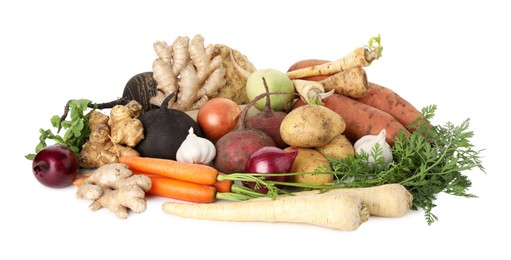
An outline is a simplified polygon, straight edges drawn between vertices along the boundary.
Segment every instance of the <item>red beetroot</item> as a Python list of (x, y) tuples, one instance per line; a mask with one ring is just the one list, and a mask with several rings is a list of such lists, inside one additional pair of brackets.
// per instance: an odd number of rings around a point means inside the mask
[[(282, 121), (287, 114), (287, 113), (280, 111), (275, 111), (271, 108), (271, 104), (270, 95), (266, 95), (266, 103), (264, 109), (259, 113), (251, 117), (246, 120), (246, 126), (253, 129), (257, 129), (262, 131), (271, 137), (275, 143), (277, 147), (284, 149), (289, 146), (282, 140), (280, 133), (280, 126)], [(267, 94), (269, 93), (269, 89), (265, 79), (263, 79), (264, 86)]]
[(261, 94), (248, 103), (241, 113), (237, 125), (235, 129), (222, 136), (215, 144), (217, 153), (214, 161), (214, 165), (216, 169), (224, 173), (242, 173), (250, 155), (262, 147), (269, 146), (276, 147), (275, 141), (267, 134), (260, 130), (247, 127), (245, 120), (248, 110), (258, 101), (268, 95), (273, 94), (290, 94), (283, 92), (274, 92), (270, 93), (265, 93)]

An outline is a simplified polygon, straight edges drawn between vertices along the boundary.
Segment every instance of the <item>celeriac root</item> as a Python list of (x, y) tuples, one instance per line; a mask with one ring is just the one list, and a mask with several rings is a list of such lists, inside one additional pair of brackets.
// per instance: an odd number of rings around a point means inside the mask
[(339, 230), (350, 231), (356, 230), (362, 223), (368, 220), (369, 214), (367, 207), (360, 198), (351, 194), (331, 193), (324, 193), (320, 194), (312, 194), (300, 196), (280, 196), (275, 199), (267, 198), (260, 198), (253, 201), (207, 204), (194, 204), (174, 202), (165, 202), (162, 206), (163, 211), (182, 217), (201, 219), (229, 221), (249, 221), (272, 222), (305, 223)]

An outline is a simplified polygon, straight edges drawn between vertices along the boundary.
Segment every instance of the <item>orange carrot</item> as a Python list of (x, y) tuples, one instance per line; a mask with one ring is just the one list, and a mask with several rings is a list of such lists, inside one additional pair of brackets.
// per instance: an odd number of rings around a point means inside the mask
[(169, 159), (165, 159), (145, 157), (122, 156), (118, 159), (120, 163), (126, 164), (133, 171), (137, 171), (150, 174), (154, 174), (178, 180), (200, 184), (213, 185), (217, 180), (219, 173), (216, 169), (208, 165), (180, 162)]
[(231, 188), (234, 182), (231, 180), (220, 180), (216, 182), (211, 186), (215, 187), (218, 192), (231, 192)]
[(81, 173), (73, 182), (74, 185), (78, 187), (84, 182), (87, 178), (88, 177), (92, 175), (92, 173)]
[[(217, 180), (214, 184), (210, 185), (216, 188), (217, 192), (231, 192), (231, 188), (234, 183), (234, 181), (230, 180)], [(151, 178), (154, 177), (162, 177), (161, 175), (151, 174), (141, 172), (137, 171), (132, 171), (134, 175), (135, 174), (141, 174), (146, 175), (146, 176)], [(220, 173), (220, 174), (225, 175), (224, 173)]]
[(169, 198), (191, 202), (200, 203), (211, 203), (216, 201), (216, 196), (217, 190), (212, 186), (200, 184), (177, 180), (171, 178), (165, 177), (158, 177), (152, 176), (150, 178), (152, 182), (151, 188), (146, 192), (153, 195), (168, 197)]
[(78, 187), (88, 178), (86, 177), (79, 177), (77, 178), (73, 181), (73, 184)]

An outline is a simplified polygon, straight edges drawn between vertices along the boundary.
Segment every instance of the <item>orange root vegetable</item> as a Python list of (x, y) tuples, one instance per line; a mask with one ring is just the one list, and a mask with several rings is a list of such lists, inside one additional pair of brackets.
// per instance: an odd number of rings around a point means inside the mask
[[(394, 142), (394, 138), (400, 131), (404, 131), (405, 134), (409, 135), (409, 131), (394, 118), (389, 114), (383, 111), (350, 98), (339, 94), (332, 94), (332, 95), (322, 100), (324, 106), (329, 108), (340, 115), (344, 120), (346, 124), (346, 128), (343, 134), (353, 143), (365, 135), (377, 135), (382, 129), (386, 129), (387, 136), (386, 140), (391, 146)], [(303, 101), (299, 100), (294, 105), (293, 109), (305, 104)]]
[[(287, 73), (290, 79), (296, 79), (313, 76), (328, 75), (336, 74), (336, 73), (344, 71), (351, 68), (360, 67), (365, 67), (370, 65), (373, 61), (377, 59), (381, 56), (382, 48), (380, 44), (380, 36), (370, 38), (368, 46), (364, 47), (357, 48), (345, 56), (340, 59), (322, 64), (304, 68), (291, 71)], [(373, 46), (373, 42), (377, 44), (377, 46)]]
[(232, 180), (219, 180), (212, 184), (213, 188), (214, 186), (218, 192), (231, 192), (231, 188), (234, 183)]
[[(231, 192), (232, 184), (233, 186), (234, 182), (233, 180), (227, 180), (218, 180), (210, 186), (213, 186), (216, 190), (216, 191), (220, 193)], [(151, 174), (134, 171), (133, 170), (133, 174), (142, 174), (147, 176), (151, 178), (158, 177), (162, 177), (161, 175)], [(225, 175), (224, 173), (220, 173), (218, 174)]]
[(152, 187), (146, 192), (153, 195), (161, 196), (184, 201), (198, 203), (211, 203), (216, 201), (216, 196), (217, 190), (212, 186), (200, 184), (177, 180), (165, 177), (158, 177), (152, 176), (150, 178), (152, 182)]
[(411, 130), (412, 130), (410, 126), (414, 123), (416, 119), (422, 117), (422, 113), (409, 102), (390, 89), (373, 83), (369, 83), (368, 87), (368, 91), (366, 95), (357, 99), (358, 101), (371, 106), (377, 108), (390, 114), (391, 115), (404, 126)]
[(366, 206), (361, 199), (356, 196), (349, 194), (321, 193), (323, 194), (315, 194), (299, 196), (280, 196), (275, 199), (267, 198), (260, 198), (252, 202), (247, 201), (227, 203), (201, 204), (197, 204), (170, 202), (165, 202), (162, 206), (163, 211), (182, 217), (201, 219), (229, 221), (247, 221), (301, 223), (310, 224), (339, 230), (350, 231), (356, 230), (362, 223), (368, 220), (369, 214)]
[(135, 172), (141, 172), (149, 174), (154, 174), (175, 179), (199, 184), (212, 185), (217, 181), (217, 177), (219, 173), (216, 169), (210, 166), (201, 164), (196, 164), (174, 161), (176, 160), (145, 157), (119, 156), (119, 162), (128, 165), (129, 169)]
[(78, 187), (88, 178), (86, 177), (78, 177), (80, 178), (76, 178), (73, 182), (73, 186), (74, 185)]

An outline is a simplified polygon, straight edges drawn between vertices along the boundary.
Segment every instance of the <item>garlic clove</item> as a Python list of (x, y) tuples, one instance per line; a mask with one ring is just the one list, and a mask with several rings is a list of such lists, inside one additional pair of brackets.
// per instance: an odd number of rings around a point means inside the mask
[(201, 164), (210, 164), (213, 160), (216, 155), (216, 149), (213, 143), (208, 139), (196, 136), (193, 131), (193, 128), (190, 128), (188, 135), (182, 143), (177, 151), (176, 156), (176, 160), (182, 162), (194, 163)]
[[(367, 135), (362, 137), (354, 143), (354, 147), (356, 154), (360, 154), (363, 152), (370, 154), (372, 153), (376, 146), (377, 143), (382, 151), (382, 154), (385, 160), (385, 165), (389, 164), (393, 159), (392, 150), (390, 146), (386, 141), (386, 130), (382, 129), (378, 135)], [(369, 156), (368, 161), (370, 163), (374, 163), (375, 161), (374, 156)]]

